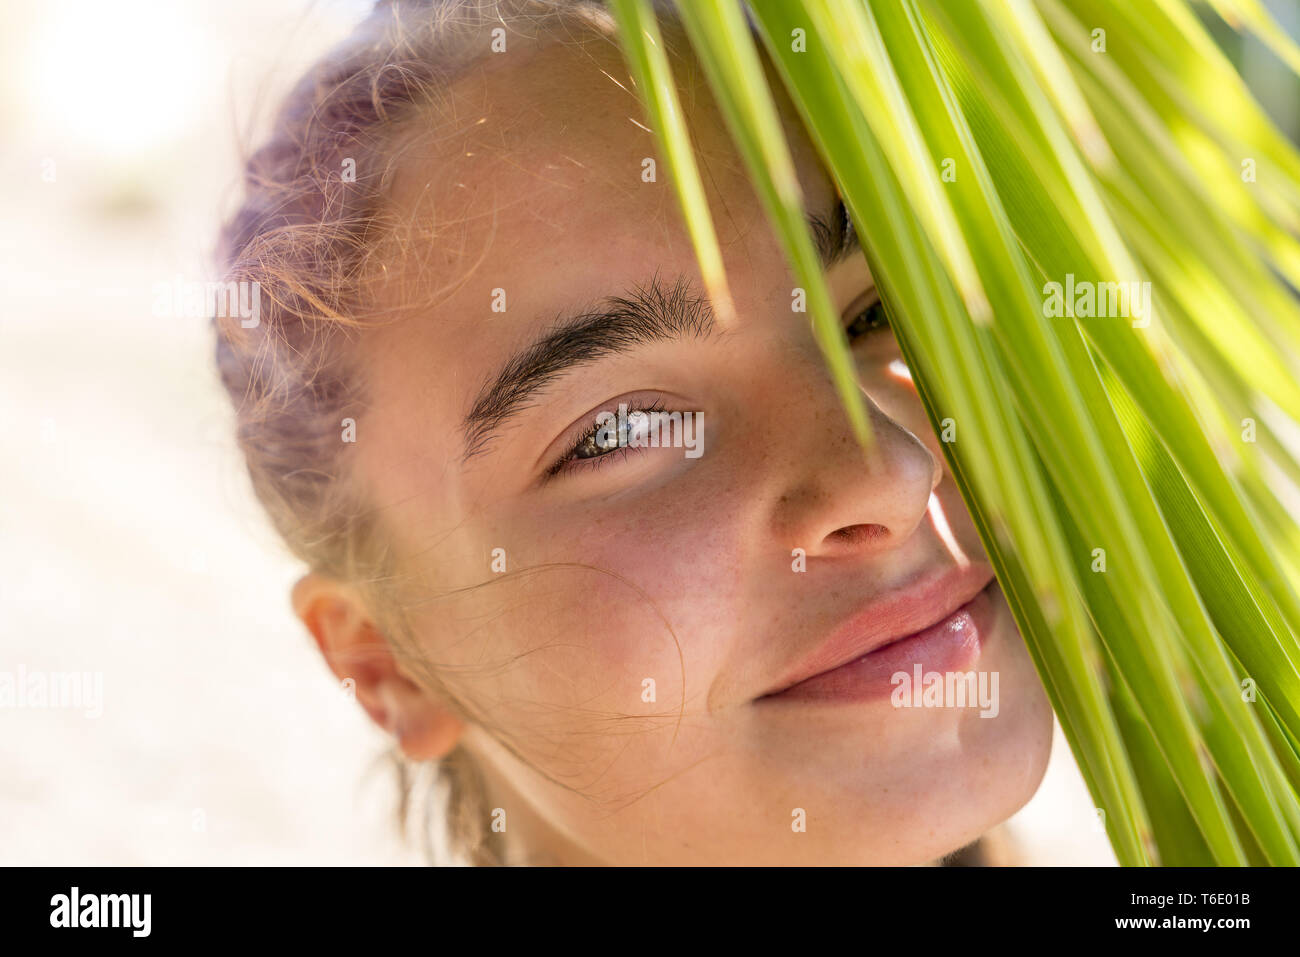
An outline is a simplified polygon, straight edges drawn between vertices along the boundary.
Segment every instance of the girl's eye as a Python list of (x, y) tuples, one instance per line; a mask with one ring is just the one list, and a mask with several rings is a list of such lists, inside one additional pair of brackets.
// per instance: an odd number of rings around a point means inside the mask
[(605, 455), (617, 449), (634, 444), (637, 439), (647, 433), (649, 420), (647, 411), (637, 410), (628, 414), (626, 424), (619, 423), (616, 419), (595, 427), (581, 437), (571, 452), (572, 457), (578, 459), (593, 458)]
[(860, 312), (844, 329), (851, 343), (871, 332), (888, 327), (889, 323), (884, 310), (883, 304), (879, 299)]
[(580, 467), (594, 459), (599, 459), (621, 450), (625, 452), (648, 445), (647, 439), (651, 423), (651, 413), (663, 410), (662, 404), (657, 403), (648, 407), (629, 410), (624, 419), (610, 412), (598, 417), (596, 423), (576, 440), (562, 457), (548, 469), (546, 474), (548, 478), (560, 472)]

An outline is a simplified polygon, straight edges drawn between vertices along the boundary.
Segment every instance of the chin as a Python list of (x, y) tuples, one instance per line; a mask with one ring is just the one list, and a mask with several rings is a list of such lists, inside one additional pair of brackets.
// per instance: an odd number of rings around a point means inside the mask
[(1026, 650), (1007, 613), (1010, 632), (1002, 646), (1007, 652), (997, 664), (1003, 676), (1002, 711), (996, 719), (980, 719), (977, 713), (963, 715), (930, 765), (929, 789), (919, 781), (924, 796), (910, 812), (900, 808), (911, 820), (911, 831), (919, 837), (908, 858), (897, 863), (919, 864), (930, 862), (966, 846), (1019, 811), (1037, 793), (1051, 756), (1054, 721), (1050, 705)]
[[(1044, 690), (1006, 604), (999, 595), (996, 632), (972, 670), (998, 671), (1000, 707), (996, 717), (982, 718), (977, 710), (926, 709), (881, 713), (848, 736), (849, 748), (836, 747), (837, 761), (820, 763), (823, 772), (840, 762), (840, 786), (832, 800), (839, 820), (821, 844), (822, 864), (916, 865), (930, 863), (971, 843), (1021, 809), (1038, 790), (1050, 758), (1053, 734), (1053, 715)], [(842, 772), (863, 747), (871, 752), (847, 781)]]
[(927, 865), (968, 845), (1019, 811), (1033, 797), (1045, 773), (1051, 748), (1052, 730), (1050, 710), (1046, 710), (1046, 721), (1024, 726), (987, 749), (981, 748), (929, 766), (929, 771), (903, 787), (884, 786), (875, 791), (869, 816), (864, 815), (862, 841), (852, 859), (845, 859), (844, 849), (852, 844), (827, 849), (825, 863), (891, 866)]

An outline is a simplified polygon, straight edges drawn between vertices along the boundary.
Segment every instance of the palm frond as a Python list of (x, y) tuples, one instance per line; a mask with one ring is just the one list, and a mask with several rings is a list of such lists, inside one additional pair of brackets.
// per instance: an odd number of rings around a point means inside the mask
[[(869, 441), (865, 408), (804, 219), (801, 196), (758, 50), (768, 55), (862, 232), (865, 253), (931, 422), (957, 421), (959, 438), (944, 450), (1122, 864), (1300, 864), (1300, 530), (1277, 490), (1300, 473), (1284, 433), (1300, 421), (1300, 242), (1300, 155), (1273, 127), (1185, 0), (1133, 4), (1123, 0), (796, 0), (751, 5), (752, 29), (738, 0), (693, 0), (678, 5), (682, 22), (798, 280), (808, 292), (812, 323), (858, 435)], [(612, 0), (625, 50), (679, 187), (706, 277), (715, 277), (720, 261), (648, 0)], [(1295, 70), (1300, 53), (1254, 0), (1214, 0), (1212, 6), (1229, 24), (1250, 28)], [(1123, 315), (1087, 316), (1053, 310), (1075, 278), (1132, 291), (1116, 301)]]

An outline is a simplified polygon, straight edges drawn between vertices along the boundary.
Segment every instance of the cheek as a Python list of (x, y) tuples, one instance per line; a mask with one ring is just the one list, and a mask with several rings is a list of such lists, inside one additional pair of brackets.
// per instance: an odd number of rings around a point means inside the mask
[(674, 761), (691, 753), (687, 738), (703, 743), (705, 724), (700, 718), (711, 682), (720, 671), (735, 615), (737, 538), (716, 520), (708, 522), (685, 495), (664, 491), (639, 497), (635, 506), (608, 502), (545, 522), (518, 514), (483, 536), (504, 543), (508, 571), (427, 608), (418, 619), (424, 652), (450, 687), (488, 729), (540, 770), (598, 798), (606, 787), (635, 787), (637, 775), (661, 774), (675, 734)]
[(858, 366), (860, 381), (866, 393), (885, 415), (914, 434), (936, 455), (941, 455), (940, 440), (931, 426), (923, 404), (907, 369), (897, 345), (886, 333), (877, 333), (875, 340), (860, 348), (858, 355)]
[(948, 431), (942, 436), (932, 427), (922, 402), (911, 380), (890, 370), (892, 362), (903, 363), (896, 344), (891, 342), (870, 352), (864, 364), (864, 387), (871, 398), (887, 416), (914, 434), (943, 465), (943, 480), (936, 490), (937, 506), (930, 517), (940, 538), (950, 549), (957, 548), (972, 560), (983, 557), (985, 553), (975, 525), (944, 459), (944, 438), (954, 441), (958, 438), (959, 423), (954, 421), (944, 426)]

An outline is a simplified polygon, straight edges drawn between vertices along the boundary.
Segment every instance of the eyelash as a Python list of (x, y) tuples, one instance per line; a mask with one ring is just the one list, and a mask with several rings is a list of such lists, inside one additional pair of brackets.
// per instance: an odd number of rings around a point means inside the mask
[[(889, 321), (884, 309), (882, 301), (878, 298), (861, 310), (845, 327), (845, 332), (851, 343), (873, 332), (883, 329), (889, 328)], [(850, 331), (861, 320), (873, 312), (879, 313), (868, 327), (855, 335)]]
[[(610, 463), (611, 459), (620, 460), (633, 451), (633, 446), (621, 445), (597, 455), (578, 457), (577, 452), (588, 440), (593, 439), (601, 429), (597, 423), (577, 437), (560, 457), (544, 472), (547, 480), (560, 474), (581, 469), (594, 469)], [(890, 327), (881, 299), (876, 299), (857, 313), (845, 327), (845, 332), (851, 343), (873, 332)], [(636, 412), (652, 412), (665, 411), (661, 401), (628, 409), (629, 414)], [(873, 313), (877, 313), (867, 327), (856, 334), (851, 331), (857, 323)]]
[[(582, 469), (592, 469), (600, 467), (606, 460), (617, 456), (620, 460), (635, 449), (631, 445), (619, 445), (598, 455), (578, 457), (577, 452), (587, 441), (594, 438), (601, 429), (601, 425), (598, 423), (593, 425), (574, 440), (556, 462), (547, 469), (545, 476), (547, 480), (561, 473)], [(639, 405), (627, 408), (629, 416), (638, 412), (648, 413), (665, 411), (664, 403), (657, 401), (647, 405)]]

